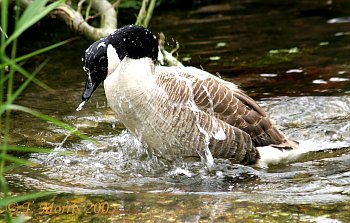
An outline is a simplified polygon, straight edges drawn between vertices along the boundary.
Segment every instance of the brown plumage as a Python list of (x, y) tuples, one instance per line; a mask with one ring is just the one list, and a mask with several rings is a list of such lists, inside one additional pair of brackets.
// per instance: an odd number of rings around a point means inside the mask
[(213, 157), (227, 158), (234, 162), (264, 166), (271, 163), (277, 163), (282, 160), (299, 154), (300, 149), (287, 151), (298, 147), (297, 143), (289, 140), (277, 129), (260, 106), (232, 83), (223, 80), (204, 71), (191, 67), (165, 67), (154, 64), (158, 57), (158, 44), (153, 34), (142, 26), (128, 25), (117, 30), (110, 35), (95, 42), (86, 50), (84, 60), (84, 69), (87, 78), (82, 98), (83, 102), (78, 106), (79, 111), (89, 99), (95, 90), (103, 80), (106, 94), (109, 105), (121, 122), (157, 155), (171, 160), (177, 157), (199, 157), (205, 158), (208, 164), (213, 164)]
[(138, 135), (142, 142), (146, 143), (151, 150), (170, 159), (175, 156), (207, 156), (208, 148), (213, 157), (228, 158), (235, 162), (246, 164), (255, 164), (260, 157), (256, 147), (271, 145), (278, 148), (293, 149), (297, 147), (296, 143), (287, 139), (276, 127), (257, 103), (234, 85), (230, 83), (201, 70), (191, 67), (184, 67), (180, 68), (156, 66), (150, 59), (144, 58), (136, 60), (124, 58), (116, 70), (105, 79), (105, 89), (108, 101), (120, 120), (129, 130)]

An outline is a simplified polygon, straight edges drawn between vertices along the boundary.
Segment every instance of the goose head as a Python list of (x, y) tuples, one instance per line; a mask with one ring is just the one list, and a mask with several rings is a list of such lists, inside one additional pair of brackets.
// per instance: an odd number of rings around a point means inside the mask
[(82, 97), (82, 102), (77, 110), (81, 109), (85, 103), (89, 100), (93, 93), (102, 81), (117, 68), (121, 61), (126, 57), (133, 59), (138, 59), (146, 57), (150, 58), (154, 61), (156, 61), (158, 56), (158, 44), (154, 35), (147, 29), (143, 27), (134, 25), (129, 25), (118, 29), (111, 34), (93, 43), (85, 52), (85, 57), (83, 58), (84, 66), (83, 68), (86, 74), (87, 80), (86, 78), (85, 88)]

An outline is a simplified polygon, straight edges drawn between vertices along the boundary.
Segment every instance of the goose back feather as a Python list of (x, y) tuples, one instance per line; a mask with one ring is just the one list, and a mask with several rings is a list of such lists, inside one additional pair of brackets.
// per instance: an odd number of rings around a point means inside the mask
[[(119, 120), (131, 131), (135, 134), (155, 152), (170, 159), (177, 155), (185, 156), (208, 156), (208, 149), (212, 155), (216, 157), (228, 158), (235, 162), (250, 164), (255, 163), (260, 157), (255, 147), (287, 142), (287, 140), (276, 128), (268, 118), (265, 113), (256, 103), (233, 84), (218, 78), (206, 72), (192, 67), (186, 68), (156, 66), (150, 59), (146, 58), (135, 60), (125, 57), (116, 70), (105, 79), (105, 90), (110, 107), (115, 111)], [(142, 66), (142, 70), (137, 69)]]
[(203, 157), (211, 164), (214, 157), (226, 158), (238, 163), (249, 164), (256, 164), (266, 159), (260, 155), (270, 151), (277, 151), (298, 148), (297, 143), (290, 140), (281, 133), (258, 104), (232, 83), (223, 80), (209, 73), (193, 67), (166, 67), (160, 66), (155, 63), (158, 53), (158, 43), (150, 31), (140, 26), (130, 25), (119, 29), (110, 35), (95, 42), (85, 51), (84, 67), (87, 77), (85, 87), (82, 98), (83, 102), (78, 106), (80, 110), (103, 80), (108, 103), (121, 122), (155, 153), (170, 160), (176, 157)]

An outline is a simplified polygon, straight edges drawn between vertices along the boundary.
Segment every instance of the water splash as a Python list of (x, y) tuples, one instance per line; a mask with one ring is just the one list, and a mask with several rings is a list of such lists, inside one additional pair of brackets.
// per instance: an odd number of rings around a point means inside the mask
[(86, 101), (82, 101), (78, 106), (76, 109), (76, 111), (81, 111), (86, 103), (88, 102)]
[(224, 131), (221, 127), (217, 121), (215, 117), (214, 109), (214, 105), (212, 97), (206, 85), (202, 85), (201, 87), (202, 87), (207, 96), (209, 102), (208, 113), (213, 117), (212, 122), (212, 130), (211, 135), (217, 140), (224, 140), (226, 139), (226, 135)]
[[(98, 122), (93, 128), (94, 139), (100, 142), (103, 146), (97, 146), (87, 141), (61, 139), (53, 153), (49, 154), (33, 154), (31, 160), (39, 164), (35, 167), (27, 168), (7, 175), (8, 179), (31, 188), (54, 189), (60, 191), (76, 191), (80, 193), (103, 194), (110, 194), (123, 192), (154, 191), (170, 191), (199, 194), (227, 194), (244, 199), (262, 202), (290, 203), (335, 202), (349, 198), (349, 182), (350, 177), (349, 154), (350, 137), (349, 110), (350, 100), (348, 96), (342, 97), (309, 97), (283, 98), (261, 101), (261, 105), (290, 137), (299, 141), (305, 145), (316, 145), (318, 149), (306, 148), (305, 153), (295, 160), (288, 163), (271, 165), (268, 170), (233, 164), (228, 160), (212, 159), (211, 153), (205, 151), (203, 145), (209, 137), (213, 137), (215, 128), (209, 129), (204, 128), (200, 122), (196, 128), (199, 132), (202, 127), (201, 148), (203, 161), (197, 160), (169, 161), (148, 152), (148, 148), (141, 144), (139, 139), (127, 131), (118, 132), (120, 128), (113, 128), (110, 119), (103, 118), (108, 112), (103, 110), (98, 119), (93, 118), (93, 123)], [(91, 120), (90, 116), (78, 117), (78, 123), (76, 115), (64, 119), (81, 126), (82, 120)], [(195, 115), (196, 105), (183, 102), (175, 106), (187, 106), (192, 108)], [(211, 168), (207, 168), (207, 163), (216, 163)], [(73, 152), (69, 154), (62, 154), (62, 152)]]
[[(197, 151), (199, 155), (205, 162), (208, 168), (210, 169), (213, 167), (214, 163), (214, 159), (211, 152), (209, 147), (210, 139), (210, 138), (212, 134), (209, 132), (210, 126), (201, 126), (200, 117), (200, 110), (196, 104), (195, 102), (195, 98), (193, 86), (193, 81), (190, 79), (185, 78), (186, 84), (189, 90), (190, 94), (189, 100), (187, 103), (193, 113), (194, 117), (194, 120), (198, 130), (204, 137), (204, 143), (203, 148), (199, 148)], [(202, 85), (201, 87), (204, 89), (208, 96), (208, 98), (210, 105), (209, 109), (212, 114), (214, 113), (213, 108), (213, 102), (206, 86)], [(214, 125), (214, 123), (206, 123), (209, 124)], [(215, 126), (218, 126), (217, 122)], [(210, 127), (213, 128), (213, 126)], [(215, 123), (215, 118), (214, 121)]]

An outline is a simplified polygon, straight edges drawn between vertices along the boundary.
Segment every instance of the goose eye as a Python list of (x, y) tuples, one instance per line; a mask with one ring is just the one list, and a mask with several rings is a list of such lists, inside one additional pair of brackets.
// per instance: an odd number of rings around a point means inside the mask
[(103, 56), (99, 59), (99, 63), (101, 63), (105, 61), (106, 60), (105, 56)]

